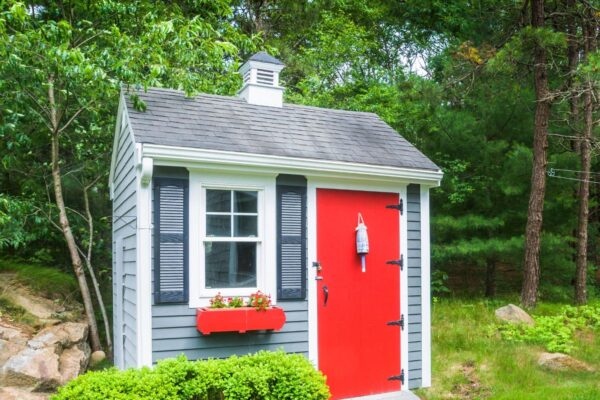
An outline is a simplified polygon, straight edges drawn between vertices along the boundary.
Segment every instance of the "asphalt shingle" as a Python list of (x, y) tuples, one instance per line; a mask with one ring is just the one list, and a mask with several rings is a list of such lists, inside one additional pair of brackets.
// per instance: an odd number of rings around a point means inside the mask
[(303, 158), (430, 170), (440, 170), (436, 165), (405, 139), (373, 113), (346, 111), (286, 104), (282, 108), (253, 105), (240, 98), (202, 94), (191, 98), (176, 90), (151, 88), (147, 92), (141, 91), (134, 92), (146, 103), (146, 111), (140, 112), (135, 109), (127, 94), (126, 101), (132, 127), (137, 142), (161, 145)]

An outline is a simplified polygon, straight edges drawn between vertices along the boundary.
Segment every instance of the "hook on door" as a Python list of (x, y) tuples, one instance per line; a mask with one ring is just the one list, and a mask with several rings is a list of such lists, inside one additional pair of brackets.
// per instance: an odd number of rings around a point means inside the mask
[(322, 287), (324, 299), (324, 306), (326, 306), (328, 301), (329, 293), (327, 285)]

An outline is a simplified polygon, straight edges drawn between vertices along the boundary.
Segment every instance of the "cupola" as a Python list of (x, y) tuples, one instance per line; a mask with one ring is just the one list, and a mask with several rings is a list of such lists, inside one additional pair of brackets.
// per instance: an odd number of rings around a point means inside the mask
[(244, 99), (250, 104), (278, 107), (282, 107), (283, 103), (283, 94), (284, 88), (279, 85), (279, 73), (285, 66), (281, 61), (263, 51), (255, 54), (251, 57), (240, 67), (239, 72), (243, 79), (243, 86), (237, 94)]

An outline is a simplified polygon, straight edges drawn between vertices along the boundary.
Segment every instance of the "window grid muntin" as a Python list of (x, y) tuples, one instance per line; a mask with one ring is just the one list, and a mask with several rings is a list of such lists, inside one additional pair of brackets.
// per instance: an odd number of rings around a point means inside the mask
[[(228, 241), (256, 241), (247, 239), (259, 238), (259, 225), (258, 190), (226, 189), (215, 189), (207, 188), (206, 191), (213, 190), (226, 190), (230, 192), (229, 212), (206, 211), (206, 203), (205, 206), (205, 216), (230, 216), (230, 224), (229, 226), (230, 236), (209, 236), (208, 232), (207, 217), (205, 223), (205, 237), (211, 239), (206, 239), (203, 241), (212, 241), (213, 238), (224, 239), (232, 239)], [(256, 193), (256, 204), (257, 212), (253, 213), (243, 212), (234, 212), (235, 192), (252, 192)], [(257, 231), (255, 236), (234, 236), (234, 222), (236, 216), (252, 216), (256, 217), (256, 229)]]
[[(261, 199), (261, 189), (256, 188), (228, 187), (212, 186), (204, 187), (204, 193), (203, 210), (205, 217), (202, 242), (204, 256), (202, 270), (203, 291), (209, 292), (222, 291), (226, 292), (232, 290), (255, 290), (260, 286), (259, 281), (263, 279), (261, 270), (263, 261), (261, 257), (262, 247), (262, 239), (261, 214), (264, 210), (261, 206), (262, 197)], [(255, 274), (256, 286), (252, 287), (229, 287), (219, 288), (206, 286), (206, 244), (210, 242), (230, 242), (255, 243)], [(211, 215), (230, 216), (230, 236), (209, 236), (207, 230), (207, 217)], [(228, 191), (230, 194), (229, 212), (219, 211), (207, 211), (208, 205), (208, 198), (207, 191), (214, 190)], [(233, 236), (234, 232), (234, 218), (237, 216), (251, 216), (256, 217), (256, 236)], [(234, 212), (235, 205), (234, 200), (235, 192), (252, 192), (256, 194), (256, 212)]]

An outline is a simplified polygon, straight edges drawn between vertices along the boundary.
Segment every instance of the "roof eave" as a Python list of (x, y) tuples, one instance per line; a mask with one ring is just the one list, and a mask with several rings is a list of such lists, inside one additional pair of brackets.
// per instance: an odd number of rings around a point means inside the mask
[(155, 165), (176, 165), (191, 168), (197, 167), (236, 170), (264, 172), (273, 171), (289, 173), (299, 173), (311, 176), (348, 178), (359, 178), (369, 180), (403, 181), (409, 183), (417, 183), (434, 187), (439, 186), (443, 175), (442, 170), (432, 170), (415, 168), (397, 167), (324, 160), (279, 156), (260, 154), (223, 151), (184, 147), (169, 146), (143, 143), (141, 156), (152, 158)]

